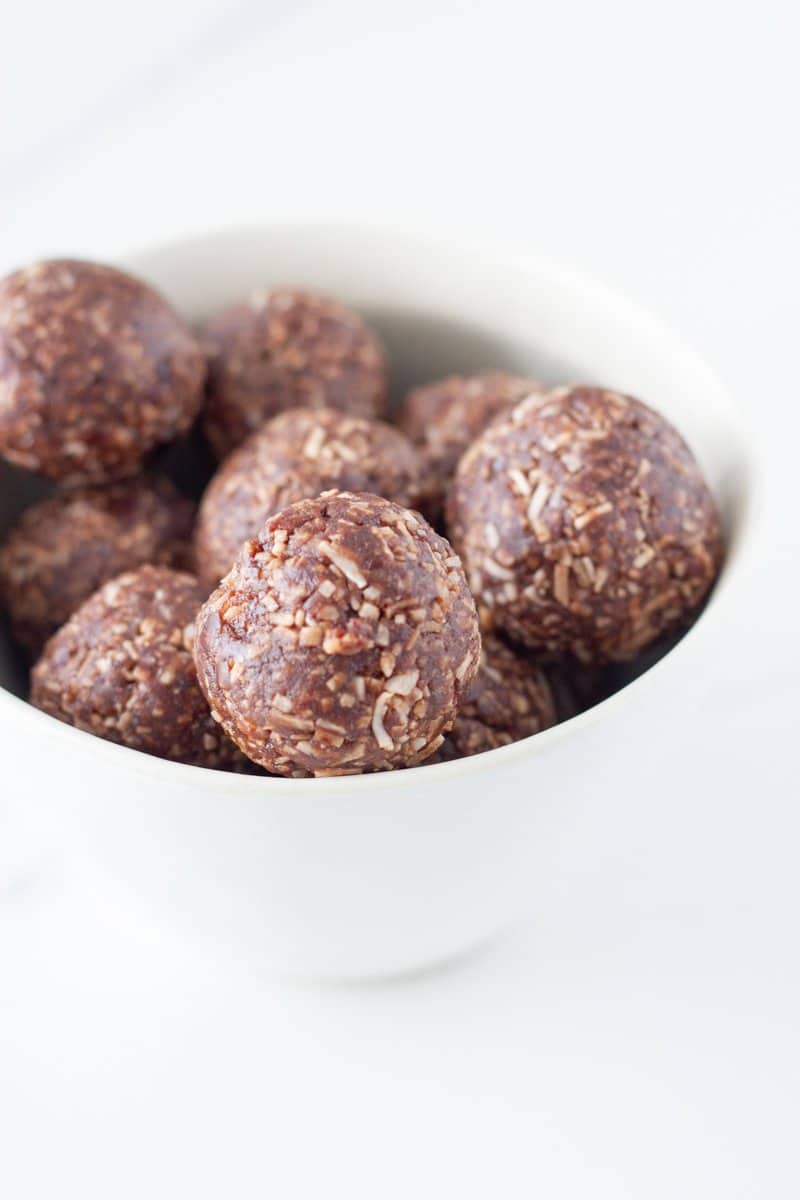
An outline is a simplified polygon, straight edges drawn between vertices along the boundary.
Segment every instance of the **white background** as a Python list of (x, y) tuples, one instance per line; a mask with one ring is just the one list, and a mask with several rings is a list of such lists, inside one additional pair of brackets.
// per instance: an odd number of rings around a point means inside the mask
[(681, 1198), (797, 1197), (800, 1029), (797, 736), (799, 706), (797, 480), (800, 278), (797, 28), (791, 3), (693, 0), (477, 4), (187, 0), (125, 4), (29, 2), (5, 9), (0, 30), (0, 270), (51, 252), (112, 258), (151, 240), (235, 221), (304, 216), (383, 219), (531, 250), (598, 276), (668, 318), (731, 383), (763, 454), (769, 489), (759, 568), (724, 656), (714, 666), (714, 690), (703, 722), (665, 727), (661, 761), (642, 761), (632, 746), (629, 779), (598, 782), (597, 807), (585, 828), (565, 830), (559, 899), (481, 956), (448, 971), (393, 985), (343, 988), (281, 987), (239, 962), (220, 962), (166, 940), (51, 849), (49, 870), (14, 873), (20, 847), (0, 843), (0, 1194), (10, 1200), (44, 1197), (316, 1197)]

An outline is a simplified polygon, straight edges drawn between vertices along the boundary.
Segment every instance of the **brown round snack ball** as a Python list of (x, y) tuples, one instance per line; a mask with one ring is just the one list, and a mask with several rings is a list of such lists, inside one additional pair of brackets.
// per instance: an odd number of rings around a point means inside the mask
[(556, 706), (549, 682), (543, 671), (524, 654), (514, 650), (495, 635), (489, 634), (483, 637), (479, 668), (453, 726), (435, 757), (438, 762), (469, 756), (506, 745), (541, 732), (557, 722)]
[(387, 363), (380, 341), (356, 313), (332, 298), (305, 291), (277, 288), (253, 295), (248, 302), (232, 306), (207, 322), (204, 337), (209, 363), (205, 424), (206, 436), (220, 459), (271, 417), (291, 407), (331, 407), (361, 417), (381, 417), (386, 410), (388, 382)]
[(39, 263), (20, 270), (0, 282), (0, 453), (12, 462), (48, 478), (68, 484), (104, 482), (135, 474), (148, 453), (188, 429), (201, 406), (205, 363), (200, 347), (173, 308), (147, 285), (116, 269), (86, 262), (64, 260)]
[(250, 758), (276, 773), (289, 776), (351, 774), (417, 764), (436, 750), (450, 727), (478, 666), (480, 643), (476, 612), (458, 557), (418, 514), (371, 494), (332, 492), (293, 504), (268, 520), (258, 537), (245, 544), (232, 571), (200, 611), (195, 652), (199, 679), (217, 719)]
[(462, 458), (448, 497), (448, 527), (461, 554), (484, 620), (535, 650), (554, 656), (572, 654), (585, 663), (628, 660), (664, 633), (687, 625), (708, 593), (722, 562), (722, 544), (717, 507), (695, 459), (675, 429), (662, 417), (633, 398), (593, 387), (561, 388), (522, 403), (486, 430)]
[(192, 653), (196, 615), (205, 595), (192, 576), (163, 567), (145, 566), (111, 580), (89, 598), (47, 644), (31, 675), (31, 703), (59, 720), (103, 738), (157, 756), (189, 764), (218, 768), (240, 767), (241, 755), (213, 720), (197, 682)]
[(238, 447), (223, 463), (209, 485), (201, 502), (196, 532), (196, 559), (200, 576), (213, 587), (229, 570), (244, 540), (257, 534), (266, 519), (291, 503), (316, 496), (330, 489), (376, 493), (405, 507), (415, 507), (419, 499), (420, 467), (417, 451), (402, 433), (380, 421), (350, 416), (332, 409), (292, 409), (275, 417)]
[(194, 508), (165, 478), (139, 478), (112, 484), (71, 489), (52, 496), (28, 508), (0, 546), (0, 600), (9, 613), (14, 638), (33, 656), (39, 654), (45, 642), (99, 586), (125, 571), (149, 563), (180, 567), (189, 565)]
[(476, 437), (497, 417), (531, 394), (541, 394), (547, 389), (540, 381), (496, 370), (479, 372), (471, 375), (455, 375), (415, 388), (406, 395), (398, 419), (398, 424), (419, 448), (424, 466), (424, 484), (425, 509), (435, 520), (441, 516), (447, 488), (461, 456)]

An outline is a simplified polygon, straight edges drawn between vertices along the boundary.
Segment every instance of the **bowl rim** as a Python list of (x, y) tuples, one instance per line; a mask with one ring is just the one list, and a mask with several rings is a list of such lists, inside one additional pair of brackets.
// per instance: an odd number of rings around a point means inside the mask
[(572, 736), (609, 717), (683, 664), (688, 653), (702, 644), (735, 606), (739, 587), (755, 557), (764, 505), (762, 458), (752, 430), (745, 430), (740, 410), (727, 386), (705, 361), (673, 328), (652, 312), (596, 280), (533, 253), (516, 254), (476, 237), (467, 248), (463, 240), (446, 233), (421, 232), (386, 222), (334, 222), (305, 220), (228, 225), (144, 245), (120, 255), (122, 268), (141, 271), (140, 262), (211, 242), (263, 236), (353, 238), (376, 233), (413, 246), (418, 254), (427, 251), (470, 257), (476, 265), (522, 275), (531, 270), (552, 280), (554, 287), (578, 292), (593, 305), (613, 310), (629, 327), (647, 332), (654, 342), (669, 342), (672, 353), (679, 354), (692, 373), (703, 373), (714, 388), (726, 418), (727, 433), (733, 435), (746, 465), (740, 485), (739, 507), (733, 543), (727, 547), (723, 567), (703, 611), (675, 645), (654, 665), (603, 701), (535, 735), (474, 756), (391, 771), (333, 777), (300, 779), (240, 774), (169, 761), (106, 740), (58, 721), (0, 685), (0, 722), (39, 728), (43, 739), (49, 734), (66, 739), (75, 751), (107, 757), (109, 768), (131, 771), (144, 778), (245, 798), (318, 800), (322, 803), (358, 793), (445, 785), (466, 774), (477, 775), (545, 752), (566, 736)]

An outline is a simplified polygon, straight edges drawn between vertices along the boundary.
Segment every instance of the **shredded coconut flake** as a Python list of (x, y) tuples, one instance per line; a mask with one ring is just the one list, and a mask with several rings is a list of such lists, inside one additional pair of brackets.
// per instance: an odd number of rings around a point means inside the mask
[(392, 693), (404, 696), (408, 696), (413, 690), (416, 685), (419, 678), (419, 670), (410, 670), (394, 675), (388, 679), (386, 685), (386, 689)]
[(512, 571), (498, 563), (496, 560), (487, 557), (483, 559), (481, 566), (484, 573), (494, 579), (505, 581), (513, 580), (514, 576)]
[(509, 478), (519, 493), (524, 496), (531, 494), (531, 488), (528, 480), (521, 470), (514, 468), (508, 471)]
[(326, 557), (352, 582), (361, 589), (367, 587), (367, 581), (356, 562), (349, 558), (325, 541), (319, 541), (318, 546), (320, 553)]
[(391, 701), (391, 692), (385, 691), (379, 694), (374, 707), (371, 725), (372, 731), (376, 741), (383, 750), (391, 750), (395, 747), (393, 742), (385, 728), (383, 719)]
[(576, 530), (581, 530), (598, 518), (612, 511), (612, 504), (607, 501), (591, 509), (590, 509), (576, 517), (574, 523)]
[(303, 453), (305, 457), (312, 459), (317, 459), (325, 441), (325, 432), (321, 426), (315, 426), (310, 432), (303, 448)]
[(456, 676), (459, 681), (463, 681), (467, 674), (472, 664), (472, 653), (468, 652), (463, 658), (456, 671)]
[(542, 479), (537, 486), (528, 505), (527, 512), (527, 518), (532, 525), (538, 518), (545, 506), (552, 490), (551, 485), (546, 481)]

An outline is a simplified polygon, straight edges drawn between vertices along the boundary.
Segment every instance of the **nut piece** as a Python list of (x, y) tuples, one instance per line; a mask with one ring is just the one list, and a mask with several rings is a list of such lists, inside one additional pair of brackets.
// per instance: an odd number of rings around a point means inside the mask
[(108, 485), (78, 488), (56, 494), (28, 508), (0, 548), (0, 599), (8, 611), (14, 636), (34, 658), (46, 641), (99, 586), (123, 572), (147, 563), (179, 567), (188, 566), (188, 549), (195, 507), (164, 478), (140, 478)]
[(476, 673), (480, 650), (477, 616), (458, 557), (418, 514), (371, 494), (332, 492), (293, 504), (268, 520), (257, 538), (245, 544), (231, 572), (199, 612), (195, 653), (199, 679), (217, 719), (250, 758), (276, 773), (289, 776), (353, 774), (419, 763), (439, 748)]
[(31, 702), (59, 720), (106, 739), (157, 756), (199, 766), (241, 769), (243, 758), (214, 722), (196, 679), (192, 651), (195, 618), (204, 595), (191, 575), (161, 567), (145, 566), (115, 578), (92, 595), (48, 643), (31, 676)]
[(291, 407), (331, 407), (357, 416), (382, 417), (386, 408), (388, 382), (386, 356), (378, 339), (357, 314), (332, 298), (302, 291), (280, 288), (254, 294), (248, 302), (234, 305), (208, 322), (204, 337), (209, 360), (209, 374), (205, 424), (208, 440), (221, 459), (269, 418)]
[(415, 507), (419, 497), (420, 467), (417, 451), (401, 432), (379, 421), (349, 416), (336, 410), (296, 408), (276, 416), (237, 448), (224, 462), (209, 485), (201, 503), (196, 534), (196, 558), (199, 573), (211, 588), (228, 572), (245, 539), (256, 535), (266, 519), (293, 502), (316, 496), (329, 489), (372, 492), (406, 507)]
[(477, 754), (532, 736), (555, 724), (558, 720), (554, 699), (548, 680), (541, 669), (527, 655), (514, 650), (496, 636), (489, 634), (483, 638), (481, 657), (478, 672), (468, 692), (452, 729), (432, 761), (443, 761)]
[(202, 352), (183, 321), (160, 295), (138, 280), (110, 267), (84, 262), (66, 260), (37, 263), (0, 280), (0, 454), (21, 467), (66, 484), (106, 482), (135, 474), (150, 451), (187, 430), (200, 408), (205, 367)]
[(720, 525), (715, 502), (687, 445), (666, 420), (633, 398), (593, 387), (557, 388), (545, 397), (530, 398), (490, 426), (462, 457), (448, 497), (448, 528), (462, 557), (485, 625), (493, 625), (537, 651), (555, 657), (571, 653), (586, 664), (630, 659), (661, 635), (689, 624), (711, 588), (723, 558)]
[(498, 416), (532, 393), (542, 394), (546, 389), (545, 385), (534, 379), (517, 376), (504, 371), (484, 371), (469, 376), (454, 375), (419, 387), (407, 393), (397, 423), (420, 449), (424, 470), (424, 510), (434, 520), (439, 520), (443, 511), (445, 493), (460, 458), (474, 439)]

